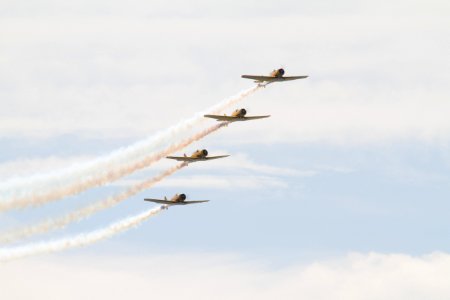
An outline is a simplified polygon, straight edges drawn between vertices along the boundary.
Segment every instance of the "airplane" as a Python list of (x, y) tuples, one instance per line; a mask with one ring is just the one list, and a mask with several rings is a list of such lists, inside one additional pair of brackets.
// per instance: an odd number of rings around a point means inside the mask
[(200, 161), (203, 161), (217, 159), (227, 157), (230, 155), (212, 156), (208, 157), (208, 151), (205, 149), (201, 150), (198, 150), (194, 152), (191, 156), (186, 156), (186, 154), (183, 156), (178, 157), (174, 156), (167, 156), (166, 158), (189, 163)]
[(162, 199), (157, 199), (145, 198), (144, 201), (148, 201), (161, 204), (165, 204), (161, 207), (164, 209), (168, 209), (169, 206), (174, 205), (183, 205), (201, 203), (208, 202), (209, 200), (186, 201), (186, 195), (182, 193), (183, 194), (175, 194), (170, 200), (165, 197), (164, 196), (164, 200)]
[(258, 116), (245, 116), (247, 112), (244, 108), (240, 109), (236, 109), (231, 115), (232, 116), (222, 115), (204, 115), (204, 117), (215, 119), (218, 121), (226, 121), (230, 122), (239, 121), (245, 121), (259, 119), (266, 118), (270, 117), (270, 115)]
[[(253, 79), (256, 84), (257, 82), (259, 86), (264, 86), (270, 83), (284, 81), (288, 81), (307, 78), (308, 77), (307, 75), (301, 76), (289, 76), (285, 77), (284, 74), (285, 72), (283, 68), (278, 69), (274, 70), (268, 75), (270, 76), (249, 75), (243, 75), (240, 77), (248, 79)], [(266, 82), (266, 84), (263, 83)]]

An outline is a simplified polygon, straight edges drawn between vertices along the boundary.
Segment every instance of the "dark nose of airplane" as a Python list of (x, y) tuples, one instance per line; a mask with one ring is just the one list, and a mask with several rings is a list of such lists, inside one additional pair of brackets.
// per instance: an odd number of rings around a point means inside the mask
[(208, 151), (205, 149), (203, 149), (202, 152), (203, 155), (206, 156), (208, 155)]
[(246, 115), (247, 112), (243, 107), (240, 111), (241, 115), (244, 115), (242, 116)]
[(184, 201), (186, 199), (186, 195), (185, 194), (181, 194), (179, 195), (180, 199)]
[(278, 71), (281, 76), (283, 76), (285, 72), (283, 68), (280, 68)]

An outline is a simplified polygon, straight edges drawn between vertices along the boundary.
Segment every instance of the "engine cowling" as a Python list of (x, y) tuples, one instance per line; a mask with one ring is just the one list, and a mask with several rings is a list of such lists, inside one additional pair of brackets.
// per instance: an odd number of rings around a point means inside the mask
[(235, 117), (244, 117), (246, 115), (247, 111), (243, 108), (241, 109), (237, 109), (233, 112), (232, 116)]
[(182, 201), (186, 200), (186, 195), (183, 193), (179, 195), (179, 200)]
[(207, 156), (208, 155), (208, 151), (205, 149), (201, 149), (203, 150), (197, 150), (193, 153), (191, 157), (196, 158), (203, 158)]
[(282, 68), (278, 69), (278, 72), (277, 72), (280, 78), (281, 77), (285, 74), (285, 72), (283, 68)]

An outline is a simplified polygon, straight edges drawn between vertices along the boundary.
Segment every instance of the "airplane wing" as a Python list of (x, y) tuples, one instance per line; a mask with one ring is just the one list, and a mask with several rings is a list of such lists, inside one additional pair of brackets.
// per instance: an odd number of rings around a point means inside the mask
[(193, 204), (200, 203), (209, 202), (209, 200), (199, 200), (195, 201), (185, 201), (180, 204), (187, 204), (185, 205), (189, 204)]
[(143, 200), (146, 201), (162, 204), (171, 205), (183, 205), (200, 203), (209, 202), (209, 200), (203, 200), (191, 201), (175, 202), (168, 200), (166, 200), (156, 199), (147, 198)]
[(294, 80), (307, 78), (309, 76), (287, 76), (279, 77), (267, 76), (247, 75), (243, 75), (240, 77), (248, 79), (252, 79), (258, 82), (263, 82), (268, 81), (266, 82), (283, 81), (289, 81)]
[(146, 201), (162, 204), (171, 204), (169, 205), (175, 204), (175, 202), (167, 200), (155, 199), (150, 199), (147, 198), (143, 200)]
[(203, 159), (207, 160), (210, 160), (222, 158), (230, 156), (231, 155), (222, 155), (220, 156), (208, 156), (205, 158)]
[(171, 159), (178, 160), (176, 161), (191, 162), (196, 160), (196, 159), (189, 157), (183, 157), (185, 156), (179, 157), (172, 156), (168, 156), (165, 158)]
[(216, 115), (204, 115), (204, 117), (216, 119), (218, 121), (231, 121), (229, 122), (238, 121), (245, 121), (259, 119), (266, 118), (270, 117), (270, 115), (260, 116), (239, 117), (226, 116)]
[(263, 116), (255, 116), (243, 117), (244, 120), (252, 120), (266, 118), (270, 117), (270, 115), (267, 115)]
[(266, 76), (250, 75), (244, 75), (240, 76), (243, 78), (250, 79), (260, 82), (267, 81), (272, 81), (277, 78), (270, 76)]
[(218, 121), (232, 121), (236, 119), (236, 117), (229, 116), (217, 115), (204, 115), (204, 117), (215, 119)]
[(307, 78), (309, 76), (304, 75), (306, 76), (294, 76), (282, 77), (282, 80), (287, 81), (301, 79)]
[(228, 155), (223, 155), (221, 156), (210, 156), (202, 158), (181, 157), (169, 156), (168, 156), (165, 158), (172, 159), (179, 161), (188, 162), (192, 162), (204, 160), (210, 160), (222, 158), (230, 156)]

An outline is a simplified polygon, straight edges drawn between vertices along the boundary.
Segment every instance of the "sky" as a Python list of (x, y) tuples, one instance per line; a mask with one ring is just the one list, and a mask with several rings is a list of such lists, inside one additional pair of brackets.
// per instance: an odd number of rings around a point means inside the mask
[[(75, 299), (90, 297), (117, 299), (128, 297), (219, 299), (277, 298), (340, 299), (449, 299), (450, 262), (449, 220), (450, 143), (449, 92), (450, 4), (446, 1), (249, 1), (106, 1), (102, 0), (67, 2), (39, 0), (27, 3), (3, 0), (0, 10), (0, 162), (0, 180), (26, 182), (37, 176), (70, 170), (142, 141), (254, 85), (240, 74), (265, 74), (282, 66), (288, 75), (309, 75), (308, 79), (268, 85), (227, 110), (245, 107), (250, 115), (271, 114), (269, 119), (230, 125), (204, 138), (176, 154), (207, 148), (210, 154), (230, 154), (225, 159), (191, 165), (121, 203), (54, 232), (34, 236), (4, 247), (56, 240), (99, 229), (154, 207), (143, 199), (186, 193), (190, 199), (210, 199), (208, 204), (169, 208), (141, 225), (90, 246), (0, 263), (1, 296), (11, 299)], [(113, 182), (43, 206), (0, 213), (0, 233), (55, 217), (118, 193), (175, 165), (165, 160)], [(210, 126), (214, 121), (206, 120), (196, 125), (194, 131)]]

